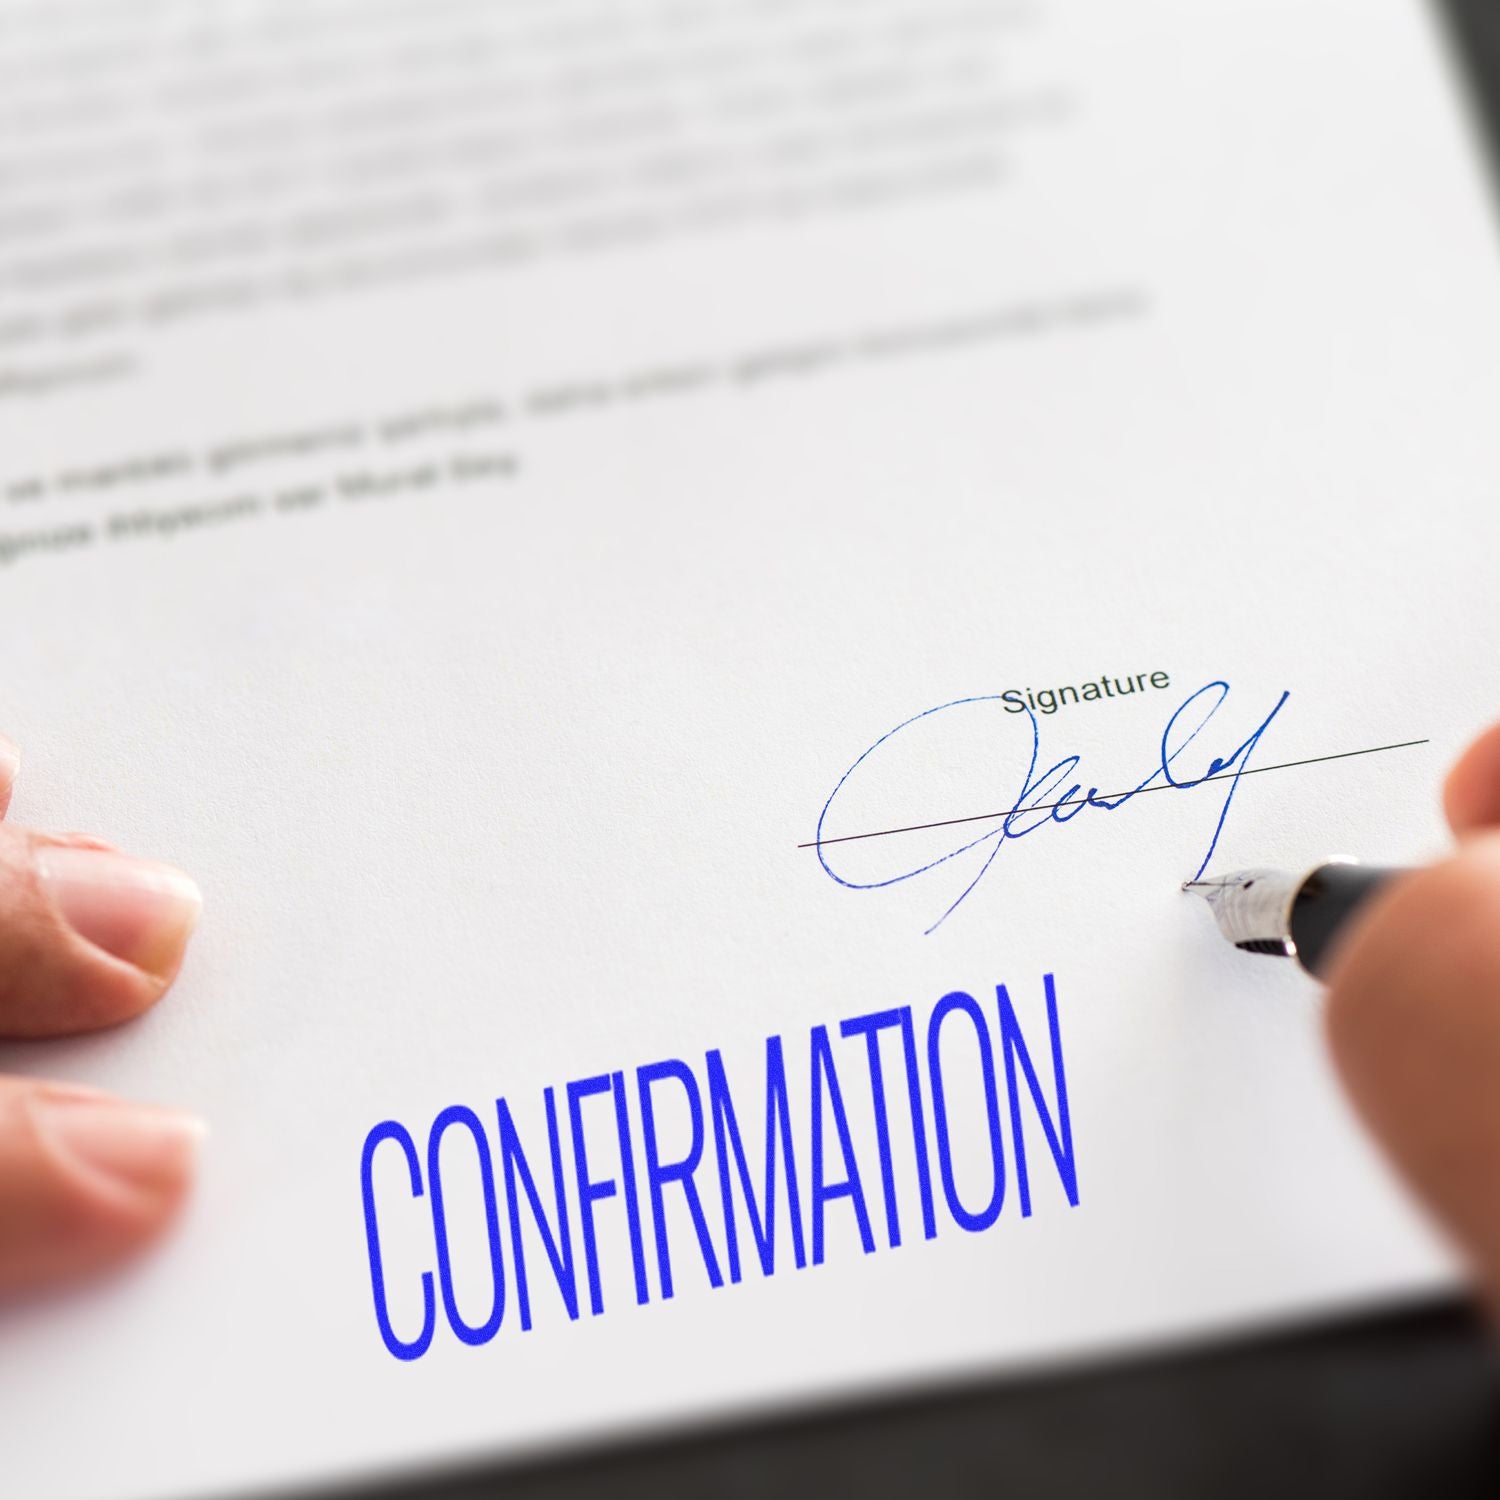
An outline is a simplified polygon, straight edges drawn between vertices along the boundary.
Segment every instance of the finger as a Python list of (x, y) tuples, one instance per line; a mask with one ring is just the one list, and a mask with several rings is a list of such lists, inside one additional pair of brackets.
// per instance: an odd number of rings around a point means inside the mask
[(0, 817), (3, 817), (8, 810), (20, 764), (20, 753), (18, 747), (4, 735), (0, 735)]
[(1463, 836), (1481, 829), (1500, 826), (1500, 724), (1497, 724), (1476, 739), (1458, 760), (1446, 779), (1443, 800), (1448, 821), (1456, 834)]
[(94, 1029), (118, 1023), (149, 1007), (167, 988), (178, 969), (202, 902), (197, 886), (183, 873), (166, 864), (136, 859), (111, 848), (0, 824), (0, 1036), (40, 1036)]
[(51, 843), (72, 845), (77, 847), (118, 851), (118, 846), (98, 836), (79, 832), (48, 833), (47, 838)]
[(1356, 1106), (1404, 1176), (1452, 1233), (1500, 1313), (1500, 833), (1476, 836), (1455, 858), (1405, 879), (1379, 897), (1334, 958), (1326, 1022), (1334, 1057)]
[(189, 1188), (203, 1127), (193, 1118), (174, 1111), (133, 1104), (108, 1095), (30, 1080), (0, 1078), (0, 1297), (86, 1274), (122, 1260), (157, 1236), (173, 1217)]

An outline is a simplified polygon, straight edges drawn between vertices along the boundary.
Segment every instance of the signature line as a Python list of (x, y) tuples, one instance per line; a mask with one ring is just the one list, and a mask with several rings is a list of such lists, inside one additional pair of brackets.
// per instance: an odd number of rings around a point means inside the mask
[[(1013, 808), (1008, 810), (910, 825), (800, 843), (797, 849), (806, 849), (976, 822), (1007, 818), (1016, 813), (1049, 810), (1089, 801), (1088, 797), (1073, 797), (1056, 802)], [(1241, 771), (1227, 771), (1203, 778), (1192, 785), (1245, 776), (1428, 744), (1431, 740), (1424, 738), (1245, 769)], [(1146, 792), (1174, 789), (1170, 783), (1142, 788), (1130, 793), (1120, 792), (1107, 794), (1105, 800)], [(1089, 795), (1099, 796), (1096, 790)]]

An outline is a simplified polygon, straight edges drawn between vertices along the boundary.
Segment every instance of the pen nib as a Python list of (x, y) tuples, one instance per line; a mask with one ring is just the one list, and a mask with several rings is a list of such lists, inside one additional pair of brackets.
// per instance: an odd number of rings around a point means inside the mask
[(1236, 871), (1221, 877), (1185, 881), (1180, 889), (1202, 897), (1207, 903), (1221, 932), (1234, 945), (1248, 951), (1289, 955), (1294, 951), (1289, 941), (1286, 919), (1297, 882), (1280, 871), (1255, 868)]

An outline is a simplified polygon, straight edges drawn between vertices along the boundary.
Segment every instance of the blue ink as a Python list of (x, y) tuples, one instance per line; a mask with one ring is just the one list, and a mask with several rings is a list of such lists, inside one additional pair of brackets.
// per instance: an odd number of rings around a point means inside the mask
[[(951, 990), (924, 1013), (907, 1004), (765, 1038), (764, 1092), (742, 1074), (734, 1097), (721, 1051), (712, 1047), (697, 1061), (670, 1057), (598, 1074), (543, 1090), (557, 1215), (549, 1221), (505, 1096), (496, 1098), (492, 1138), (475, 1110), (460, 1102), (441, 1109), (426, 1132), (426, 1153), (405, 1125), (390, 1117), (369, 1131), (360, 1158), (360, 1186), (376, 1332), (391, 1356), (405, 1362), (423, 1358), (444, 1322), (460, 1346), (480, 1347), (533, 1332), (520, 1216), (529, 1211), (570, 1322), (580, 1318), (580, 1259), (592, 1316), (606, 1312), (602, 1287), (623, 1275), (627, 1250), (640, 1304), (648, 1304), (638, 1183), (649, 1202), (664, 1304), (671, 1295), (706, 1295), (742, 1280), (738, 1219), (747, 1219), (763, 1278), (806, 1272), (854, 1255), (853, 1234), (835, 1251), (826, 1234), (829, 1209), (847, 1199), (863, 1255), (900, 1246), (900, 1220), (920, 1209), (924, 1237), (1020, 1228), (1037, 1209), (1079, 1205), (1078, 1170), (1054, 974), (1042, 974), (1042, 1001), (1015, 1005), (1006, 984), (996, 984), (993, 1010), (965, 990)], [(495, 1299), (485, 1324), (467, 1324), (457, 1306), (454, 1283), (455, 1251), (465, 1263), (489, 1255)], [(393, 1330), (379, 1219), (391, 1214), (416, 1264), (406, 1263), (396, 1301), (404, 1320), (422, 1309), (416, 1336), (404, 1340)], [(979, 1204), (962, 1200), (953, 1147), (988, 1135), (992, 1173)], [(671, 1086), (680, 1084), (690, 1120), (688, 1149), (663, 1160), (657, 1105)], [(900, 1087), (884, 1071), (895, 1059), (897, 1030), (906, 1071), (917, 1183), (896, 1162)], [(445, 1135), (458, 1125), (473, 1139), (479, 1170), (442, 1179)], [(764, 1105), (765, 1185), (758, 1193), (740, 1124)], [(852, 1130), (847, 1106), (865, 1087), (880, 1118), (873, 1140)], [(501, 1246), (503, 1224), (509, 1224), (519, 1316), (503, 1328), (506, 1288)], [(708, 1285), (674, 1289), (668, 1268), (698, 1254), (704, 1261)], [(888, 1233), (877, 1240), (864, 1187), (878, 1168)], [(788, 1061), (805, 1055), (809, 1089), (788, 1091)], [(597, 1223), (600, 1204), (619, 1198), (626, 1222)], [(681, 1187), (685, 1212), (663, 1213), (664, 1188)], [(724, 1215), (714, 1211), (710, 1154), (715, 1157)], [(785, 1225), (793, 1253), (775, 1255)], [(639, 1103), (640, 1131), (631, 1124), (631, 1096)], [(1007, 1194), (1007, 1155), (1018, 1191)], [(600, 1161), (611, 1162), (611, 1176), (596, 1176)], [(967, 1054), (972, 1033), (978, 1076)]]
[(826, 801), (818, 819), (815, 846), (824, 871), (843, 887), (860, 890), (880, 889), (921, 876), (975, 850), (985, 851), (977, 871), (926, 932), (934, 932), (975, 890), (1006, 843), (1030, 836), (1049, 824), (1067, 824), (1087, 809), (1117, 812), (1139, 793), (1154, 787), (1190, 791), (1213, 778), (1222, 778), (1227, 787), (1207, 849), (1191, 878), (1202, 876), (1213, 856), (1240, 782), (1261, 739), (1290, 696), (1285, 690), (1261, 723), (1227, 755), (1214, 755), (1200, 776), (1179, 775), (1173, 767), (1213, 720), (1231, 692), (1228, 682), (1213, 681), (1193, 693), (1173, 713), (1161, 735), (1156, 765), (1133, 789), (1114, 796), (1102, 796), (1097, 788), (1073, 779), (1082, 757), (1068, 755), (1039, 773), (1040, 735), (1036, 713), (1026, 707), (1031, 736), (1029, 759), (1019, 794), (1010, 801), (1008, 813), (997, 814), (998, 825), (923, 863), (878, 880), (862, 881), (845, 877), (831, 866), (825, 846), (825, 824), (840, 791), (881, 747), (912, 726), (937, 715), (971, 705), (1001, 702), (1002, 694), (982, 695), (954, 700), (914, 715), (880, 737), (845, 771)]

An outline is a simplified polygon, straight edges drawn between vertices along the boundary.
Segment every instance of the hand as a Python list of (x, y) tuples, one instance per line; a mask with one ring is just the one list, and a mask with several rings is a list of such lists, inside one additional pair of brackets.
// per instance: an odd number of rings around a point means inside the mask
[(1500, 725), (1473, 744), (1448, 776), (1444, 800), (1448, 819), (1461, 844), (1458, 854), (1385, 890), (1341, 945), (1330, 976), (1327, 1022), (1333, 1053), (1354, 1102), (1399, 1169), (1449, 1230), (1472, 1265), (1492, 1306), (1500, 1315)]
[[(43, 1037), (103, 1028), (130, 1019), (156, 1002), (174, 978), (202, 902), (196, 885), (172, 867), (131, 858), (102, 840), (82, 835), (46, 835), (0, 822), (0, 1037)], [(192, 1117), (68, 1085), (0, 1076), (0, 1296), (103, 1268), (153, 1238), (169, 1221), (189, 1187), (201, 1127)], [(0, 735), (0, 817), (8, 809), (20, 755)]]

